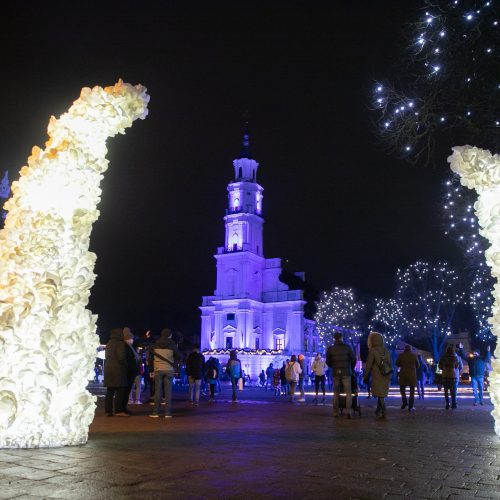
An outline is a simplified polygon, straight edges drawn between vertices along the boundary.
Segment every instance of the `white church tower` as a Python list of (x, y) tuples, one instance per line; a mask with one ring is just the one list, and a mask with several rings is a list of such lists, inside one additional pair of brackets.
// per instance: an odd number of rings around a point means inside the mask
[(282, 271), (280, 258), (265, 259), (263, 247), (263, 187), (257, 183), (257, 173), (259, 165), (250, 154), (248, 130), (243, 137), (243, 147), (239, 158), (234, 160), (234, 180), (228, 184), (228, 207), (224, 216), (225, 230), (224, 247), (219, 247), (215, 257), (217, 264), (216, 289), (213, 296), (204, 296), (201, 308), (201, 348), (205, 354), (219, 357), (222, 363), (226, 360), (231, 349), (236, 349), (246, 373), (255, 377), (272, 362), (276, 363), (292, 354), (303, 354), (309, 357), (315, 351), (318, 340), (313, 321), (305, 319), (302, 290), (289, 290), (287, 285), (278, 279)]

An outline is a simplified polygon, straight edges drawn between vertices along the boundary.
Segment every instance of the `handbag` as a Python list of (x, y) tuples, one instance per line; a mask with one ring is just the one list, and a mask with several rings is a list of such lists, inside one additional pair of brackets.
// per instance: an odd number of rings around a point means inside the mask
[(387, 376), (391, 375), (394, 371), (389, 363), (386, 362), (385, 357), (385, 352), (383, 353), (381, 357), (378, 366), (380, 372), (382, 376)]
[(238, 380), (238, 390), (242, 391), (243, 389), (243, 378), (240, 377)]

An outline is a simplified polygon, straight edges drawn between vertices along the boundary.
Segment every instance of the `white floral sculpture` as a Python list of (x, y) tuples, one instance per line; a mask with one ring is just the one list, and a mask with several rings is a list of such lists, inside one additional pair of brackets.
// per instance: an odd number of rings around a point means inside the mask
[[(493, 292), (494, 302), (492, 311), (493, 315), (489, 320), (494, 335), (500, 339), (500, 196), (500, 157), (485, 150), (470, 146), (453, 147), (453, 153), (448, 159), (452, 170), (460, 175), (461, 184), (471, 189), (475, 189), (478, 194), (478, 199), (474, 206), (475, 212), (481, 229), (479, 233), (489, 241), (490, 246), (485, 253), (487, 262), (491, 269), (492, 275), (496, 280)], [(497, 342), (495, 357), (492, 361), (492, 372), (490, 378), (490, 394), (494, 407), (492, 414), (494, 416), (496, 433), (500, 436), (500, 342)]]
[(98, 340), (96, 333), (96, 318), (86, 307), (95, 276), (93, 272), (96, 256), (89, 251), (89, 239), (93, 222), (97, 220), (99, 212), (96, 208), (101, 195), (100, 183), (108, 166), (106, 139), (124, 131), (136, 118), (146, 118), (149, 96), (141, 85), (133, 86), (121, 81), (111, 87), (84, 88), (69, 110), (58, 119), (51, 117), (48, 127), (49, 139), (44, 150), (34, 146), (27, 165), (21, 169), (20, 180), (12, 184), (12, 197), (4, 204), (8, 212), (4, 228), (0, 233), (0, 448), (51, 447), (82, 444), (87, 441), (89, 426), (94, 416), (96, 398), (86, 390), (88, 380), (92, 378)]

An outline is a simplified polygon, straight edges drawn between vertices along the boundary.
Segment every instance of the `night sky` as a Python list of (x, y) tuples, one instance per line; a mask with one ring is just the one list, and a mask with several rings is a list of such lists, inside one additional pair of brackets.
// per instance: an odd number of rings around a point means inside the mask
[(131, 325), (137, 333), (170, 325), (188, 336), (198, 333), (200, 296), (213, 294), (215, 286), (215, 251), (224, 241), (223, 213), (227, 205), (226, 186), (233, 176), (232, 161), (239, 155), (245, 116), (249, 121), (252, 156), (260, 163), (257, 181), (264, 187), (264, 256), (282, 258), (290, 271), (305, 271), (308, 282), (319, 291), (335, 286), (354, 286), (363, 296), (388, 296), (392, 291), (395, 270), (418, 259), (445, 259), (458, 266), (462, 265), (459, 248), (443, 234), (441, 207), (442, 184), (449, 171), (444, 154), (441, 166), (432, 168), (409, 164), (385, 154), (374, 133), (369, 107), (373, 80), (396, 77), (397, 61), (403, 50), (404, 23), (414, 19), (413, 2), (370, 0), (351, 2), (308, 2), (202, 2), (176, 1), (154, 2), (10, 2), (2, 4), (1, 57), (2, 114), (0, 140), (0, 172), (8, 168), (11, 180), (15, 180), (33, 145), (44, 146), (49, 116), (63, 114), (85, 86), (112, 85), (120, 77), (128, 82), (145, 84), (151, 97), (149, 118), (135, 123), (128, 133), (108, 141), (110, 165), (102, 185), (101, 215), (92, 232), (91, 249), (98, 257), (90, 309), (99, 315), (98, 323), (103, 332), (116, 325)]

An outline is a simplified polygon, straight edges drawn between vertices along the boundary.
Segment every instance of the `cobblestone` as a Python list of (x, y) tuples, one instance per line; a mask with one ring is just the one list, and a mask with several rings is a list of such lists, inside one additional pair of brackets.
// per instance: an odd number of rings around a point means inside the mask
[(374, 400), (362, 400), (362, 418), (332, 418), (331, 406), (291, 405), (262, 390), (250, 389), (244, 392), (240, 403), (233, 405), (227, 399), (229, 390), (225, 388), (215, 403), (202, 402), (198, 408), (187, 406), (185, 394), (175, 393), (174, 419), (149, 419), (150, 405), (132, 406), (136, 414), (129, 418), (108, 418), (104, 416), (101, 399), (90, 433), (88, 445), (79, 447), (32, 450), (0, 450), (0, 499), (17, 498), (139, 499), (178, 498), (186, 499), (279, 498), (391, 499), (396, 498), (500, 498), (500, 439), (494, 435), (490, 407), (474, 408), (463, 403), (455, 412), (444, 411), (442, 399), (431, 398), (419, 404), (414, 415), (400, 410), (398, 398), (388, 398), (389, 414), (387, 421), (377, 420), (373, 414)]

